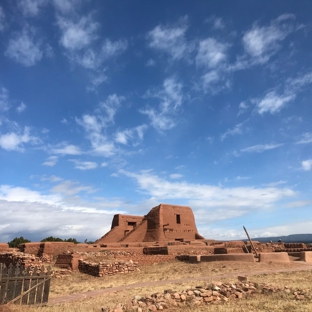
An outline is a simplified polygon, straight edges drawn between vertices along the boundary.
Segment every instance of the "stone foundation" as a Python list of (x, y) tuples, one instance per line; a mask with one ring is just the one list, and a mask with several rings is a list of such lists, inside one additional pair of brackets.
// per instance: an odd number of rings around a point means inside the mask
[(226, 261), (247, 262), (255, 262), (255, 258), (254, 258), (253, 254), (219, 254), (215, 255), (187, 255), (177, 256), (176, 258), (179, 260), (183, 261), (187, 261), (191, 263), (209, 262), (218, 261)]
[(80, 272), (94, 276), (101, 277), (105, 276), (109, 276), (117, 274), (125, 274), (133, 272), (137, 270), (137, 263), (136, 263), (132, 261), (126, 262), (116, 261), (112, 263), (93, 263), (82, 260), (78, 260), (78, 268)]

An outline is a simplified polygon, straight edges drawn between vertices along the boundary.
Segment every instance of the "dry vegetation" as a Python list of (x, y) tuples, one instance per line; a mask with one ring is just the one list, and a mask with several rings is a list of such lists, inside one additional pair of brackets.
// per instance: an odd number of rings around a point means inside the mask
[[(122, 274), (104, 278), (94, 277), (78, 273), (74, 273), (59, 279), (53, 278), (51, 285), (50, 299), (71, 294), (101, 289), (105, 289), (118, 286), (157, 281), (169, 281), (165, 285), (154, 285), (142, 287), (138, 287), (123, 291), (117, 292), (113, 292), (96, 297), (55, 306), (41, 307), (25, 307), (11, 306), (12, 310), (18, 312), (59, 312), (63, 311), (74, 312), (84, 312), (101, 311), (101, 307), (111, 307), (119, 303), (125, 303), (133, 299), (134, 295), (145, 295), (157, 292), (162, 292), (166, 289), (182, 290), (194, 287), (200, 285), (204, 286), (214, 281), (214, 276), (227, 273), (255, 271), (267, 271), (284, 268), (285, 269), (296, 267), (301, 264), (294, 262), (288, 264), (266, 263), (247, 263), (223, 262), (192, 264), (175, 261), (171, 262), (141, 267), (139, 272), (123, 275)], [(294, 300), (293, 294), (280, 293), (265, 295), (257, 295), (247, 300), (230, 300), (229, 302), (216, 305), (209, 305), (209, 311), (240, 311), (244, 312), (259, 311), (312, 311), (312, 299), (307, 299), (300, 301)], [(310, 271), (286, 273), (261, 274), (248, 278), (253, 282), (260, 283), (273, 284), (281, 287), (288, 286), (294, 290), (301, 289), (309, 290), (312, 294), (312, 267)], [(190, 306), (186, 306), (182, 308), (173, 308), (168, 310), (173, 311), (182, 311), (186, 312), (207, 311), (207, 306), (198, 307)], [(178, 279), (189, 279), (188, 281), (171, 283), (170, 280), (177, 280)], [(235, 279), (226, 277), (220, 280), (228, 282), (235, 281)], [(197, 278), (197, 280), (189, 280), (191, 278)]]

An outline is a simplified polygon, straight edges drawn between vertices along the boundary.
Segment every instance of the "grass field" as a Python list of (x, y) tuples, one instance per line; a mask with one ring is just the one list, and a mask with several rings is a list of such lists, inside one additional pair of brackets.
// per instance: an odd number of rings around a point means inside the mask
[[(134, 284), (142, 282), (171, 280), (198, 277), (209, 276), (209, 280), (200, 280), (174, 283), (161, 286), (149, 286), (142, 288), (133, 288), (129, 290), (117, 292), (112, 292), (108, 294), (92, 298), (55, 306), (40, 307), (10, 306), (13, 311), (22, 312), (59, 312), (63, 311), (74, 312), (86, 312), (101, 311), (101, 307), (111, 307), (119, 303), (125, 303), (133, 299), (134, 295), (146, 295), (158, 292), (162, 292), (166, 289), (173, 289), (177, 291), (192, 288), (199, 285), (204, 286), (214, 281), (214, 276), (233, 272), (268, 271), (281, 268), (286, 269), (294, 267), (298, 267), (299, 263), (293, 262), (288, 264), (266, 263), (211, 262), (209, 263), (191, 264), (176, 261), (148, 266), (140, 267), (140, 271), (125, 275), (122, 274), (104, 278), (94, 277), (76, 272), (62, 278), (53, 278), (51, 284), (50, 299), (70, 294), (85, 292), (98, 289), (105, 289), (117, 286)], [(260, 311), (305, 311), (312, 312), (312, 302), (311, 297), (300, 301), (296, 301), (293, 295), (282, 292), (277, 294), (264, 295), (260, 294), (252, 298), (239, 300), (231, 300), (223, 304), (196, 307), (170, 308), (169, 311), (183, 311), (187, 312), (206, 311), (241, 311), (245, 312)], [(259, 283), (274, 284), (281, 287), (287, 286), (295, 290), (300, 289), (312, 294), (312, 267), (311, 271), (284, 273), (261, 274), (248, 278), (253, 282)], [(235, 282), (235, 279), (225, 278), (223, 282)]]

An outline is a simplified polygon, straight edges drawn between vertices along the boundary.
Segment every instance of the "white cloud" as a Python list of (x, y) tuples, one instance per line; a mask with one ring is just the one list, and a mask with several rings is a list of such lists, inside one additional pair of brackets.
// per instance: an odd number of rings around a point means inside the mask
[(283, 146), (283, 144), (263, 144), (265, 145), (260, 144), (258, 145), (250, 146), (250, 147), (243, 149), (241, 149), (241, 152), (257, 153), (261, 153), (267, 150), (269, 150), (277, 148), (281, 146)]
[(101, 51), (101, 55), (103, 59), (107, 59), (120, 54), (124, 52), (127, 48), (128, 44), (127, 45), (127, 41), (123, 40), (119, 40), (114, 42), (110, 41), (112, 40), (106, 39), (102, 45)]
[(58, 182), (63, 180), (63, 179), (57, 176), (53, 175), (48, 177), (44, 176), (41, 178), (41, 181), (48, 181), (54, 183)]
[(231, 129), (228, 129), (225, 133), (221, 135), (221, 139), (222, 141), (226, 138), (230, 136), (233, 136), (238, 134), (242, 134), (242, 129), (243, 123), (242, 123), (235, 125), (235, 127)]
[(226, 52), (228, 45), (223, 43), (219, 42), (213, 38), (207, 38), (207, 39), (200, 41), (199, 46), (198, 52), (196, 58), (196, 64), (205, 66), (209, 68), (214, 68), (224, 61), (226, 61), (227, 57)]
[(304, 171), (308, 171), (311, 170), (312, 166), (312, 159), (307, 159), (309, 160), (302, 161), (302, 168)]
[(79, 147), (76, 146), (71, 144), (67, 144), (67, 142), (63, 142), (56, 147), (51, 150), (53, 154), (71, 155), (78, 155), (82, 154), (82, 152)]
[(120, 108), (121, 104), (125, 99), (125, 97), (116, 95), (117, 94), (112, 94), (107, 97), (106, 101), (100, 103), (100, 107), (106, 112), (107, 117), (106, 117), (103, 119), (107, 122), (114, 122), (114, 118), (117, 111)]
[(154, 67), (156, 64), (155, 60), (151, 59), (150, 59), (146, 62), (146, 66), (149, 67)]
[(295, 143), (298, 144), (305, 144), (312, 143), (312, 132), (310, 132), (302, 134), (302, 136), (303, 138), (297, 142)]
[(239, 106), (239, 110), (238, 115), (240, 115), (244, 113), (248, 108), (249, 107), (246, 103), (246, 101), (245, 103), (244, 101), (240, 103)]
[(276, 19), (271, 22), (270, 26), (265, 26), (261, 27), (255, 24), (251, 29), (245, 32), (243, 39), (243, 44), (246, 51), (251, 57), (255, 58), (258, 62), (263, 63), (267, 61), (273, 54), (277, 52), (280, 47), (279, 43), (287, 37), (293, 30), (293, 26), (288, 22), (294, 19), (294, 15), (289, 14), (287, 15), (285, 14)]
[(236, 180), (240, 181), (241, 180), (249, 180), (250, 178), (251, 177), (238, 176), (237, 175)]
[(9, 43), (5, 53), (6, 56), (23, 65), (27, 67), (34, 65), (42, 59), (43, 53), (41, 49), (41, 41), (35, 40), (35, 36), (34, 31), (32, 28), (25, 26), (21, 32), (15, 34), (9, 41)]
[(104, 162), (101, 164), (101, 167), (107, 167), (108, 165), (108, 163)]
[(96, 191), (93, 187), (89, 186), (80, 185), (79, 183), (74, 181), (66, 180), (54, 186), (51, 190), (52, 193), (57, 194), (61, 194), (67, 196), (71, 196), (79, 194), (81, 192), (87, 192), (88, 194), (93, 193)]
[(182, 83), (178, 82), (175, 77), (171, 77), (164, 80), (163, 86), (161, 90), (155, 91), (150, 90), (146, 93), (145, 97), (150, 98), (156, 98), (160, 100), (159, 111), (153, 108), (149, 108), (143, 109), (139, 112), (148, 116), (151, 121), (151, 125), (155, 128), (160, 131), (164, 130), (168, 130), (172, 128), (176, 125), (176, 118), (174, 121), (173, 117), (182, 104), (183, 102), (183, 93), (182, 89), (183, 87)]
[[(71, 181), (65, 181), (54, 188), (52, 193), (43, 194), (37, 191), (25, 188), (5, 185), (0, 185), (0, 241), (8, 241), (21, 234), (29, 239), (31, 235), (34, 240), (39, 240), (49, 236), (57, 236), (63, 238), (74, 237), (83, 242), (86, 238), (93, 240), (98, 239), (110, 229), (110, 225), (113, 215), (119, 213), (126, 213), (125, 208), (130, 205), (117, 199), (110, 200), (106, 198), (93, 198), (89, 201), (82, 200), (79, 196), (79, 192), (86, 192), (90, 194), (96, 190), (89, 186), (84, 186)], [(104, 219), (99, 223), (100, 219)]]
[(0, 90), (0, 111), (7, 111), (9, 108), (9, 94), (7, 89), (3, 87)]
[(60, 42), (63, 47), (71, 51), (80, 50), (90, 45), (97, 37), (96, 32), (98, 28), (98, 23), (93, 21), (91, 15), (87, 16), (82, 16), (78, 21), (74, 21), (71, 19), (58, 16), (58, 20), (57, 23), (60, 28), (62, 32)]
[(127, 129), (122, 131), (117, 132), (115, 135), (115, 141), (118, 143), (122, 144), (127, 145), (129, 140), (133, 140), (134, 141), (134, 145), (136, 145), (141, 141), (143, 140), (144, 132), (147, 128), (147, 125), (141, 125), (131, 129)]
[(55, 8), (59, 13), (66, 14), (73, 13), (77, 7), (79, 7), (81, 0), (53, 0), (53, 5), (54, 3)]
[(263, 114), (264, 113), (269, 112), (272, 114), (279, 112), (287, 103), (291, 101), (295, 98), (295, 94), (283, 95), (277, 95), (275, 91), (271, 91), (267, 93), (263, 99), (254, 100), (254, 102), (256, 102), (257, 109), (259, 114)]
[(23, 112), (26, 108), (27, 107), (24, 102), (21, 102), (21, 103), (16, 109), (18, 113), (19, 113)]
[(74, 159), (70, 159), (69, 161), (73, 162), (75, 164), (75, 168), (81, 170), (88, 170), (97, 168), (97, 163), (93, 162), (85, 161), (81, 161)]
[(5, 15), (3, 10), (1, 6), (0, 9), (0, 31), (3, 31), (5, 27)]
[(184, 19), (181, 21), (181, 25), (174, 27), (165, 26), (161, 25), (156, 26), (153, 30), (149, 32), (147, 37), (149, 41), (149, 47), (153, 48), (153, 49), (168, 53), (172, 58), (174, 60), (176, 60), (187, 57), (189, 52), (190, 47), (185, 38), (185, 33), (187, 29), (187, 21), (188, 20)]
[(48, 0), (19, 0), (17, 3), (19, 8), (24, 16), (29, 17), (33, 17), (38, 15), (41, 7), (47, 4), (48, 2)]
[(180, 179), (184, 176), (181, 174), (171, 174), (170, 177), (172, 179)]
[(51, 166), (55, 166), (58, 160), (58, 157), (56, 156), (51, 156), (47, 158), (47, 159), (43, 164), (43, 165), (53, 167)]
[(203, 221), (204, 223), (211, 222), (211, 217), (214, 220), (221, 220), (243, 215), (251, 210), (264, 209), (271, 207), (280, 200), (297, 195), (294, 191), (288, 188), (283, 188), (269, 187), (265, 188), (247, 187), (227, 188), (205, 184), (195, 184), (184, 182), (174, 182), (168, 181), (157, 176), (148, 171), (142, 171), (139, 173), (135, 173), (123, 170), (118, 172), (136, 180), (140, 192), (144, 192), (149, 196), (159, 202), (165, 202), (169, 200), (183, 200), (183, 202), (192, 207), (197, 215), (202, 209), (208, 217)]
[(20, 152), (24, 151), (24, 146), (26, 143), (35, 144), (39, 142), (39, 138), (30, 135), (30, 129), (29, 127), (25, 127), (23, 133), (15, 133), (13, 132), (0, 135), (0, 146), (4, 149), (8, 151), (20, 151)]
[(203, 89), (205, 93), (210, 92), (211, 94), (215, 94), (219, 92), (224, 89), (226, 89), (230, 87), (230, 82), (227, 77), (227, 76), (223, 71), (219, 70), (210, 70), (210, 71), (204, 74), (201, 78), (201, 84)]

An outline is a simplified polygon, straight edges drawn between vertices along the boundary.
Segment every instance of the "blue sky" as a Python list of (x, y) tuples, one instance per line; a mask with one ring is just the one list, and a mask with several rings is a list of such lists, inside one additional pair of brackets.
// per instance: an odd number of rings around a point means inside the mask
[(0, 4), (0, 169), (0, 241), (7, 241), (21, 235), (35, 241), (51, 235), (64, 238), (75, 237), (80, 240), (95, 240), (109, 230), (113, 214), (120, 213), (143, 215), (160, 203), (187, 205), (193, 208), (199, 231), (205, 238), (224, 239), (246, 238), (242, 226), (246, 226), (252, 236), (275, 236), (299, 233), (311, 233), (312, 114), (311, 99), (312, 71), (312, 42), (311, 3), (306, 1), (161, 1), (4, 0)]

